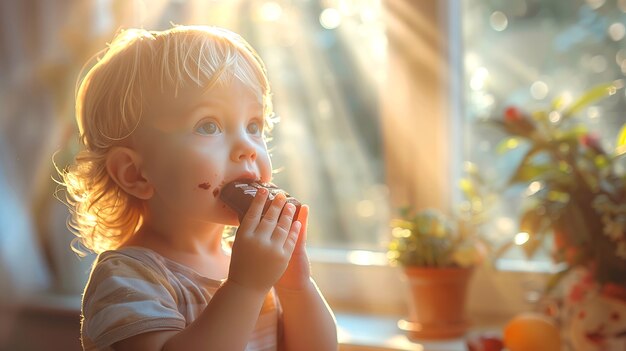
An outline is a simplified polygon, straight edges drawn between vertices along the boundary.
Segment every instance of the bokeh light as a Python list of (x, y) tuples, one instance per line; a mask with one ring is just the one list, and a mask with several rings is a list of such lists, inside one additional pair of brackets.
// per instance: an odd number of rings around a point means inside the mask
[(342, 15), (337, 9), (333, 8), (328, 8), (323, 10), (319, 17), (320, 24), (327, 29), (335, 29), (340, 26), (342, 19)]
[(522, 245), (526, 243), (530, 239), (530, 235), (526, 232), (519, 232), (521, 233), (517, 233), (514, 238), (514, 243), (517, 245)]
[(263, 3), (260, 7), (259, 11), (259, 15), (261, 19), (268, 22), (272, 22), (276, 21), (280, 19), (283, 13), (283, 9), (282, 9), (281, 5), (276, 2), (270, 1)]
[(506, 15), (502, 12), (500, 11), (496, 11), (491, 14), (490, 19), (490, 23), (492, 28), (497, 31), (502, 31), (506, 29), (508, 25), (508, 19)]
[(548, 85), (545, 82), (541, 81), (536, 81), (531, 85), (530, 90), (531, 95), (536, 99), (539, 100), (545, 99), (549, 91)]
[(611, 24), (608, 29), (608, 33), (611, 39), (615, 41), (619, 41), (623, 39), (625, 34), (626, 34), (626, 29), (623, 23), (617, 22), (612, 24)]

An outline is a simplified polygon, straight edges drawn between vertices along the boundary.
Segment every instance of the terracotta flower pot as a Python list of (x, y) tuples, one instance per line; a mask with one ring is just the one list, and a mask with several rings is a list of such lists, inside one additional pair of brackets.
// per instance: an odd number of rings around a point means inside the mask
[(468, 327), (468, 323), (465, 317), (465, 305), (468, 286), (473, 270), (469, 268), (432, 268), (406, 267), (403, 272), (409, 287), (409, 316), (407, 320), (402, 320), (398, 323), (399, 327), (408, 332), (409, 339), (446, 339), (460, 337), (464, 335)]

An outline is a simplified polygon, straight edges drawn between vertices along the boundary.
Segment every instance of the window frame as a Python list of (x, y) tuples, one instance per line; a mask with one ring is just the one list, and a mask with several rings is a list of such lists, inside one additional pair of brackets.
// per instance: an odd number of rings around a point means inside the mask
[[(415, 182), (410, 189), (413, 193), (414, 205), (419, 208), (430, 207), (449, 209), (461, 199), (460, 191), (453, 191), (462, 174), (462, 161), (466, 159), (468, 147), (465, 132), (468, 127), (464, 120), (463, 93), (462, 3), (457, 0), (446, 0), (437, 2), (404, 2), (411, 10), (436, 23), (436, 42), (442, 43), (437, 52), (439, 64), (434, 75), (441, 78), (436, 91), (438, 105), (430, 106), (431, 110), (423, 115), (440, 116), (424, 123), (432, 124), (432, 128), (417, 128), (415, 136), (416, 142), (412, 150), (405, 151), (404, 157), (414, 157), (421, 149), (430, 161), (439, 157), (438, 162), (429, 162), (431, 174), (426, 180)], [(309, 248), (313, 276), (335, 312), (401, 316), (407, 313), (407, 288), (403, 280), (402, 269), (388, 265), (385, 252), (379, 251)], [(471, 320), (478, 324), (500, 325), (513, 315), (531, 309), (549, 276), (561, 268), (549, 263), (503, 258), (491, 264), (485, 264), (475, 269), (467, 301), (467, 311)], [(391, 206), (405, 199), (393, 198), (402, 189), (395, 184), (396, 178), (388, 177), (387, 182), (391, 192)], [(381, 88), (382, 120), (387, 121), (391, 111), (385, 108), (387, 96)], [(388, 148), (385, 158), (388, 171), (403, 159), (395, 157), (390, 165), (387, 156), (398, 149)], [(415, 79), (413, 83), (419, 87), (414, 92), (432, 87), (432, 82)], [(384, 11), (400, 2), (383, 0)], [(388, 85), (395, 86), (393, 69), (388, 75)], [(394, 30), (387, 13), (386, 24), (389, 31)], [(428, 26), (412, 26), (424, 30), (433, 29)], [(415, 99), (407, 98), (404, 103), (414, 103)], [(425, 111), (414, 111), (416, 116)]]

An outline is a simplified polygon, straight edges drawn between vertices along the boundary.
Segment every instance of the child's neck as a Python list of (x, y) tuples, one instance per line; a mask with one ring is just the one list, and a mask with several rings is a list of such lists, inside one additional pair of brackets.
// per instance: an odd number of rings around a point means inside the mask
[(194, 270), (205, 277), (217, 280), (225, 279), (227, 275), (230, 258), (228, 250), (224, 248), (224, 243), (222, 237), (224, 226), (220, 225), (213, 226), (207, 231), (205, 231), (200, 234), (182, 231), (177, 233), (167, 232), (156, 229), (148, 223), (144, 223), (141, 229), (122, 245), (123, 247), (134, 246), (138, 246), (148, 248), (169, 259), (184, 265)]

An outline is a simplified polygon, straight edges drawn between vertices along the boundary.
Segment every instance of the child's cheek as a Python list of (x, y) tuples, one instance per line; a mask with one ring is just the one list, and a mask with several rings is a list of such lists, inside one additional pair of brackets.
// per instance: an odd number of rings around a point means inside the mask
[(211, 177), (206, 177), (201, 180), (199, 184), (197, 184), (197, 188), (201, 190), (202, 191), (209, 193), (214, 198), (218, 198), (220, 191), (220, 185), (218, 181), (218, 176), (219, 175), (215, 174)]

